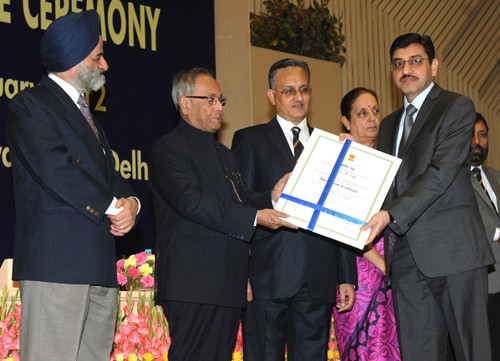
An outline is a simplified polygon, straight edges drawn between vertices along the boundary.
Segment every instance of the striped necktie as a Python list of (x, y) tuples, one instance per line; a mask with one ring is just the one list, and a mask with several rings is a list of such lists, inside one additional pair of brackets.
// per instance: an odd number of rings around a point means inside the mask
[(496, 206), (490, 196), (483, 182), (481, 171), (481, 169), (476, 167), (474, 167), (471, 171), (481, 186), (483, 190), (486, 194), (487, 198), (489, 199), (491, 203), (493, 208), (498, 216), (499, 215), (497, 210)]
[(296, 126), (291, 129), (291, 130), (293, 134), (293, 139), (294, 157), (297, 162), (304, 148), (303, 144), (300, 142), (299, 137), (301, 129)]

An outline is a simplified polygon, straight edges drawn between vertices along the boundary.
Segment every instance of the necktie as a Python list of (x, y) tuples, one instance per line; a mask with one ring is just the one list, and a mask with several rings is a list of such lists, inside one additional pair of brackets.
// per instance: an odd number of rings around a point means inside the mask
[(413, 116), (417, 110), (412, 104), (409, 104), (406, 109), (406, 115), (405, 113), (404, 123), (403, 134), (400, 143), (398, 154), (399, 155), (401, 154), (405, 146), (407, 140), (411, 131), (414, 122), (413, 120)]
[(291, 129), (293, 134), (293, 141), (294, 155), (297, 162), (304, 148), (302, 144), (299, 139), (300, 132), (301, 130), (300, 128), (295, 126)]
[(81, 94), (77, 100), (77, 104), (80, 106), (80, 110), (83, 115), (87, 121), (95, 135), (98, 140), (99, 140), (99, 133), (95, 125), (92, 114), (91, 114), (85, 99)]
[(491, 203), (493, 208), (498, 216), (499, 215), (497, 209), (490, 196), (483, 182), (482, 178), (481, 169), (476, 167), (474, 167), (471, 172), (475, 177), (481, 186), (483, 190), (486, 194), (487, 198), (489, 199)]

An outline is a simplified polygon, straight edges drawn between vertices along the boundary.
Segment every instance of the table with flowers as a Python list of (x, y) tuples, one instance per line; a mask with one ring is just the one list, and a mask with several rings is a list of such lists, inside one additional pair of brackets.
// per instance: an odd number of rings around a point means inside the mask
[[(122, 259), (117, 262), (117, 276), (120, 290), (118, 300), (119, 304), (113, 348), (109, 361), (168, 361), (168, 351), (171, 341), (168, 329), (168, 323), (160, 306), (155, 305), (153, 299), (155, 258), (150, 249)], [(19, 361), (19, 330), (21, 307), (18, 289), (11, 279), (12, 260), (5, 260), (0, 271), (0, 303), (0, 361)], [(340, 361), (337, 344), (333, 328), (333, 317), (327, 360)], [(243, 361), (243, 344), (242, 333), (240, 324), (235, 348), (233, 352), (233, 361)]]

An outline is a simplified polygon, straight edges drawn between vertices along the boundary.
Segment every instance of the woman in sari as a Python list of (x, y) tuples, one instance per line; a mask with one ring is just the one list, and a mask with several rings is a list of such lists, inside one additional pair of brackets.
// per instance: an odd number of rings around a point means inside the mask
[[(384, 248), (384, 241), (382, 237), (367, 246), (357, 258), (358, 274), (358, 286), (355, 305), (350, 311), (340, 313), (334, 308), (335, 331), (337, 338), (342, 361), (366, 360), (391, 361), (401, 361), (400, 356), (391, 290), (387, 288), (385, 273), (385, 264), (383, 256)], [(344, 130), (350, 133), (354, 141), (369, 147), (376, 148), (379, 128), (381, 117), (377, 96), (374, 91), (363, 88), (355, 88), (345, 95), (341, 103), (341, 111)]]

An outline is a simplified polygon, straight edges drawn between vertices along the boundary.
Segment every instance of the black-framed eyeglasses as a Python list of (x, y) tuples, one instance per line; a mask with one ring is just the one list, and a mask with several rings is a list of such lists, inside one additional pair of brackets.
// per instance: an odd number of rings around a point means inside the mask
[(404, 68), (405, 63), (408, 63), (410, 67), (417, 67), (423, 64), (423, 61), (428, 60), (430, 59), (425, 58), (417, 57), (413, 57), (408, 60), (396, 59), (391, 62), (391, 66), (393, 70), (400, 70)]
[(227, 100), (227, 98), (223, 96), (218, 97), (214, 95), (206, 96), (197, 96), (191, 95), (189, 96), (185, 96), (186, 98), (203, 99), (207, 99), (209, 104), (209, 105), (214, 106), (218, 103), (216, 102), (219, 101), (223, 107), (224, 105), (225, 107)]
[(299, 90), (292, 88), (287, 88), (283, 90), (273, 89), (272, 90), (282, 93), (284, 96), (289, 98), (294, 97), (296, 96), (299, 91), (301, 95), (308, 95), (312, 92), (312, 88), (308, 86), (304, 86), (298, 89)]

